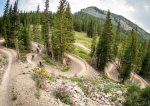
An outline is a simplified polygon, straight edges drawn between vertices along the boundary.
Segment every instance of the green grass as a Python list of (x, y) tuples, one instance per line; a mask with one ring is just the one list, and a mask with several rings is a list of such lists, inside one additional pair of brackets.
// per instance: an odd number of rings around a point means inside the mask
[(76, 42), (80, 43), (89, 48), (90, 49), (91, 48), (92, 38), (87, 37), (86, 33), (80, 32), (76, 32), (75, 30), (75, 36)]
[(40, 93), (40, 89), (38, 88), (36, 88), (35, 94), (34, 94), (37, 99), (40, 99), (41, 94)]
[(42, 56), (43, 59), (47, 65), (54, 65), (54, 63), (50, 58), (46, 56)]
[(83, 59), (88, 61), (90, 59), (90, 55), (86, 52), (80, 47), (76, 46), (74, 53), (76, 55), (82, 58)]
[(60, 69), (62, 72), (67, 72), (71, 70), (71, 68), (67, 66), (63, 67)]
[(55, 97), (58, 98), (64, 103), (71, 106), (73, 105), (69, 95), (67, 92), (59, 91), (55, 91), (57, 92), (54, 92)]

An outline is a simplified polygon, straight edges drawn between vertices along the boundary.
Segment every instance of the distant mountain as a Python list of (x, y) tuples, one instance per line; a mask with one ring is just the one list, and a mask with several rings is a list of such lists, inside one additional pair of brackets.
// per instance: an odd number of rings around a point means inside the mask
[[(111, 14), (112, 22), (114, 25), (118, 25), (117, 24), (120, 20), (121, 26), (122, 28), (127, 31), (132, 29), (135, 28), (133, 29), (137, 28), (139, 33), (139, 36), (144, 39), (150, 39), (150, 34), (141, 28), (137, 25), (132, 22), (124, 17), (123, 16), (112, 13)], [(100, 8), (94, 7), (89, 7), (85, 9), (83, 9), (79, 12), (83, 12), (93, 16), (101, 19), (105, 19), (107, 12), (107, 11), (99, 9)]]

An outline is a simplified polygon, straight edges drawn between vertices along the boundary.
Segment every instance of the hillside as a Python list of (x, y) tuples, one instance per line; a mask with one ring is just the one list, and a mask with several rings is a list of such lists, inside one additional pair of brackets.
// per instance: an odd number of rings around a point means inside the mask
[[(0, 20), (0, 106), (150, 106), (150, 88), (149, 84), (150, 78), (150, 35), (139, 27), (125, 18), (112, 13), (110, 11), (106, 12), (95, 7), (89, 7), (78, 12), (72, 15), (71, 9), (73, 8), (67, 0), (61, 0), (55, 13), (49, 11), (52, 3), (48, 0), (45, 0), (45, 8), (42, 12), (40, 6), (44, 1), (38, 4), (35, 12), (29, 7), (30, 11), (22, 11), (19, 0), (15, 0), (14, 5), (10, 0), (6, 0), (6, 4), (4, 6), (4, 13)], [(85, 5), (81, 3), (81, 0), (79, 4)], [(140, 16), (141, 12), (139, 12)]]
[[(150, 34), (148, 33), (137, 25), (132, 22), (124, 17), (123, 16), (112, 13), (111, 14), (112, 22), (116, 27), (117, 25), (117, 24), (119, 21), (120, 19), (121, 27), (126, 31), (131, 30), (133, 27), (134, 29), (137, 28), (139, 32), (139, 36), (144, 39), (150, 39)], [(107, 11), (99, 9), (100, 8), (94, 7), (89, 7), (85, 9), (82, 9), (80, 12), (86, 13), (93, 16), (97, 18), (99, 18), (103, 20), (105, 19), (107, 12)]]

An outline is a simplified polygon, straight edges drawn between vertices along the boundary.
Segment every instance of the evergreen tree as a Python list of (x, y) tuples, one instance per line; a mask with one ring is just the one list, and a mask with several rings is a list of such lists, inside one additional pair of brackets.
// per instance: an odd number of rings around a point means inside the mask
[(118, 22), (118, 26), (117, 27), (115, 36), (114, 41), (113, 49), (114, 53), (114, 57), (115, 59), (118, 55), (119, 46), (118, 48), (118, 46), (121, 41), (120, 38), (120, 22)]
[(120, 75), (122, 79), (122, 83), (124, 83), (126, 79), (129, 79), (130, 77), (131, 72), (132, 68), (132, 57), (130, 56), (132, 56), (131, 52), (132, 48), (132, 45), (130, 45), (126, 51), (123, 58), (121, 60), (121, 69), (119, 69)]
[(137, 58), (139, 50), (139, 41), (137, 28), (136, 30), (132, 30), (132, 43), (133, 47), (132, 52), (132, 65), (137, 66)]
[(97, 51), (97, 68), (102, 71), (103, 70), (104, 70), (105, 65), (106, 67), (107, 62), (111, 61), (112, 57), (112, 34), (113, 36), (112, 29), (112, 25), (111, 21), (110, 12), (108, 11), (105, 23), (103, 28), (103, 32), (98, 44)]
[[(14, 8), (13, 7), (12, 20), (15, 21), (12, 23), (12, 35), (11, 36), (13, 37), (13, 40), (14, 42), (11, 43), (14, 45), (14, 47), (15, 47), (16, 51), (17, 51), (18, 59), (21, 56), (19, 55), (21, 53), (19, 52), (19, 41), (18, 41), (18, 36), (20, 36), (18, 35), (19, 27), (20, 27), (19, 12), (18, 12), (18, 0), (15, 1)], [(13, 44), (14, 43), (14, 44)]]
[(7, 40), (8, 42), (7, 37), (8, 39), (7, 34), (7, 30), (8, 26), (9, 22), (8, 24), (9, 20), (8, 16), (9, 12), (9, 6), (10, 0), (7, 0), (6, 3), (4, 11), (3, 21), (2, 25), (3, 23), (2, 30), (2, 35), (3, 35), (5, 39), (6, 45), (7, 47)]
[(142, 62), (140, 74), (144, 77), (146, 77), (150, 79), (149, 77), (150, 75), (150, 40), (148, 46), (146, 53), (146, 55), (144, 57)]
[(73, 25), (73, 20), (70, 7), (69, 2), (66, 7), (65, 15), (66, 17), (66, 34), (64, 38), (65, 38), (65, 46), (64, 44), (65, 48), (65, 52), (72, 52), (74, 49), (74, 45), (73, 44), (75, 41), (74, 35), (73, 30), (74, 32)]
[(59, 5), (58, 10), (55, 17), (54, 24), (54, 25), (53, 42), (55, 54), (55, 56), (58, 60), (59, 61), (63, 64), (64, 56), (65, 56), (65, 52), (71, 52), (71, 49), (72, 51), (74, 47), (73, 45), (74, 41), (73, 30), (72, 17), (69, 4), (65, 1), (67, 0), (61, 0), (60, 3), (60, 7)]
[(137, 31), (133, 30), (131, 32), (131, 35), (129, 36), (131, 40), (129, 41), (129, 45), (126, 51), (125, 52), (125, 53), (122, 59), (121, 60), (121, 69), (119, 70), (122, 80), (123, 84), (124, 82), (124, 81), (128, 79), (129, 77), (130, 79), (130, 75), (132, 71), (137, 71), (137, 68), (135, 68), (139, 65), (137, 63), (138, 49), (139, 51), (138, 46), (139, 48), (138, 43)]
[(42, 38), (41, 38), (40, 25), (40, 13), (39, 12), (40, 8), (38, 4), (37, 9), (37, 10), (35, 14), (35, 20), (33, 26), (33, 40), (37, 42), (41, 42)]
[(94, 26), (93, 25), (93, 21), (91, 21), (88, 26), (87, 31), (87, 35), (88, 37), (92, 37), (93, 35)]
[(46, 0), (45, 5), (44, 15), (45, 15), (43, 24), (42, 29), (44, 41), (44, 46), (45, 44), (47, 55), (48, 53), (49, 57), (50, 55), (53, 60), (54, 56), (52, 48), (53, 47), (52, 42), (52, 36), (50, 26), (49, 16), (48, 18), (49, 14), (48, 16), (49, 12), (48, 10), (49, 8), (49, 0)]
[(94, 29), (94, 33), (92, 39), (91, 52), (91, 64), (96, 64), (93, 62), (96, 62), (96, 54), (97, 42), (98, 32), (97, 31), (97, 27), (95, 25)]
[(142, 61), (143, 63), (144, 58), (146, 55), (148, 48), (148, 42), (146, 41), (142, 42), (140, 42), (139, 47), (137, 58), (137, 63), (136, 61), (137, 66), (136, 64), (137, 70), (137, 72), (140, 73), (141, 71), (142, 65)]

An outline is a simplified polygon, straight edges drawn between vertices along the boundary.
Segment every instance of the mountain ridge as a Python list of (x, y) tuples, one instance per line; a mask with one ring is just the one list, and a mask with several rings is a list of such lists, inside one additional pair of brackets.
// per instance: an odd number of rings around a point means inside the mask
[[(128, 19), (121, 15), (116, 14), (111, 12), (112, 23), (115, 25), (117, 25), (117, 24), (120, 20), (121, 26), (121, 27), (127, 31), (132, 29), (136, 29), (137, 27), (139, 34), (139, 36), (144, 39), (150, 39), (150, 33), (149, 33), (139, 26)], [(90, 15), (101, 19), (105, 19), (107, 12), (108, 11), (103, 10), (93, 6), (91, 6), (84, 9), (82, 9), (79, 11)]]

